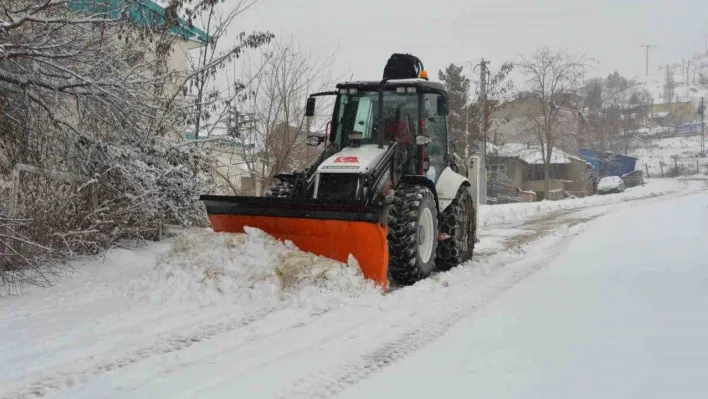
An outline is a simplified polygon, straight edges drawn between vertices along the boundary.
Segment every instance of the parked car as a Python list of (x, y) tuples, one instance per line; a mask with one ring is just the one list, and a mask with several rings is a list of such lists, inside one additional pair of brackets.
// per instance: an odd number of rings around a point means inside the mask
[(601, 179), (598, 184), (597, 189), (597, 193), (600, 194), (619, 193), (624, 192), (626, 188), (625, 184), (621, 178), (617, 176), (608, 176)]

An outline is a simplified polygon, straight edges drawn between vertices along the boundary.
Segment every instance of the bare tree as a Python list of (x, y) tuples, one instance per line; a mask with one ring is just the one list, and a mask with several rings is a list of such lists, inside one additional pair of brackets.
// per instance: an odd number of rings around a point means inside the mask
[[(468, 122), (478, 131), (481, 125), (480, 118), (484, 117), (484, 129), (487, 133), (487, 137), (483, 138), (489, 142), (490, 138), (493, 144), (499, 144), (498, 131), (504, 121), (498, 121), (492, 123), (491, 115), (502, 105), (507, 96), (511, 93), (514, 88), (514, 82), (508, 79), (510, 74), (513, 70), (515, 65), (511, 62), (504, 62), (499, 69), (494, 72), (489, 71), (487, 80), (485, 108), (484, 113), (480, 112), (480, 106), (479, 101), (471, 105), (472, 110), (471, 114), (473, 118)], [(480, 81), (475, 81), (475, 90), (476, 98), (479, 99)]]
[[(190, 108), (187, 124), (192, 127), (196, 138), (203, 136), (210, 137), (217, 130), (223, 131), (227, 124), (225, 120), (229, 117), (232, 106), (246, 84), (236, 81), (224, 87), (216, 83), (217, 74), (224, 70), (224, 66), (239, 58), (245, 49), (252, 48), (257, 48), (270, 42), (274, 36), (268, 32), (257, 32), (249, 34), (242, 32), (234, 37), (229, 29), (236, 18), (254, 5), (258, 0), (249, 0), (229, 3), (230, 8), (225, 11), (218, 7), (216, 2), (205, 2), (203, 15), (199, 19), (200, 25), (205, 27), (205, 32), (209, 37), (209, 41), (206, 45), (195, 50), (194, 55), (190, 60), (192, 73), (188, 75), (184, 83), (188, 88), (188, 104)], [(234, 43), (226, 45), (226, 50), (220, 48), (224, 46), (224, 38)], [(195, 15), (193, 10), (190, 15)]]
[(581, 87), (584, 74), (589, 64), (589, 59), (582, 55), (573, 55), (564, 50), (557, 51), (544, 47), (538, 49), (528, 57), (522, 56), (518, 66), (527, 79), (527, 85), (522, 97), (536, 103), (538, 112), (531, 114), (528, 121), (528, 131), (539, 146), (544, 162), (544, 192), (546, 199), (549, 195), (550, 179), (550, 167), (554, 147), (564, 141), (573, 140), (577, 127), (576, 119), (579, 106), (578, 93)]
[(675, 93), (676, 83), (675, 83), (673, 71), (667, 63), (665, 70), (665, 78), (663, 88), (662, 97), (667, 107), (667, 111), (670, 115), (672, 112), (672, 105), (675, 97)]
[[(329, 68), (333, 55), (323, 59), (315, 59), (306, 53), (301, 51), (292, 42), (289, 44), (275, 43), (262, 56), (251, 59), (245, 68), (243, 80), (252, 82), (248, 87), (243, 108), (254, 116), (252, 125), (241, 134), (245, 149), (252, 145), (252, 150), (243, 152), (245, 165), (254, 179), (264, 179), (265, 184), (270, 183), (272, 174), (279, 172), (286, 172), (302, 168), (307, 162), (305, 139), (314, 130), (321, 130), (325, 128), (326, 120), (320, 120), (316, 126), (309, 126), (310, 121), (304, 116), (305, 102), (308, 94), (325, 90), (333, 81)], [(319, 115), (326, 106), (325, 101), (318, 101)]]
[[(463, 68), (452, 63), (443, 71), (439, 72), (438, 77), (445, 85), (448, 91), (450, 106), (449, 126), (451, 139), (456, 153), (465, 157), (477, 152), (480, 140), (490, 140), (490, 135), (493, 142), (497, 141), (497, 130), (501, 122), (497, 121), (493, 124), (490, 117), (502, 101), (506, 94), (513, 90), (513, 82), (507, 79), (514, 66), (511, 62), (504, 62), (498, 70), (494, 72), (488, 71), (486, 91), (485, 112), (481, 112), (479, 98), (480, 80), (473, 81), (465, 76)], [(483, 137), (480, 131), (482, 114), (484, 115), (485, 127), (489, 137)], [(471, 100), (470, 91), (473, 82), (475, 86), (476, 101)]]
[(605, 82), (605, 94), (602, 109), (606, 124), (605, 129), (610, 132), (610, 136), (614, 139), (607, 142), (603, 151), (609, 150), (628, 154), (630, 141), (633, 131), (641, 126), (641, 120), (649, 115), (652, 102), (651, 95), (640, 82), (627, 79), (615, 72), (609, 75)]

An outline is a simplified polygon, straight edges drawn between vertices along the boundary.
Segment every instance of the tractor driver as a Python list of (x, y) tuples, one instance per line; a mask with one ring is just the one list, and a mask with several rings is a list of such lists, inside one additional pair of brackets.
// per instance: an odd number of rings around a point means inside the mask
[(405, 149), (408, 147), (413, 140), (411, 129), (415, 129), (414, 120), (410, 114), (410, 113), (401, 110), (405, 103), (401, 103), (396, 108), (394, 117), (387, 120), (384, 129), (384, 137), (388, 140), (396, 140), (401, 147)]

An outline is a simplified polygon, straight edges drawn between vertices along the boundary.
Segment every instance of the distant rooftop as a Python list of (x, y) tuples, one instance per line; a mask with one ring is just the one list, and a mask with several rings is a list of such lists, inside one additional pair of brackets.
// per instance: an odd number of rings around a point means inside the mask
[[(106, 14), (108, 18), (117, 19), (124, 15), (139, 26), (147, 26), (155, 28), (163, 27), (167, 22), (165, 16), (165, 9), (152, 0), (133, 0), (129, 2), (125, 0), (69, 0), (69, 6), (71, 10), (81, 12), (88, 14)], [(186, 21), (180, 18), (179, 25), (170, 29), (171, 33), (184, 39), (205, 44), (211, 39), (208, 34), (196, 27), (192, 26)]]
[[(488, 143), (487, 146), (488, 154), (494, 156), (518, 158), (531, 165), (538, 165), (544, 163), (542, 151), (538, 145), (532, 145), (528, 146), (524, 144), (514, 143), (507, 143), (501, 146)], [(551, 156), (551, 164), (569, 164), (573, 160), (587, 162), (580, 157), (569, 154), (559, 149), (554, 147)]]

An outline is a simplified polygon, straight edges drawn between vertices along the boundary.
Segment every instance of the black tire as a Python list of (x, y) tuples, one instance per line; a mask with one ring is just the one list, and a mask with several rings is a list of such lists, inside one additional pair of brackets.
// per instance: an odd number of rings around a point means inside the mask
[[(415, 185), (402, 185), (396, 190), (394, 202), (389, 212), (388, 224), (389, 256), (389, 277), (398, 284), (410, 285), (429, 276), (435, 265), (438, 226), (436, 202), (433, 193), (426, 187)], [(427, 249), (430, 248), (430, 252), (425, 260)], [(428, 238), (429, 233), (432, 237), (432, 243)]]
[(451, 204), (442, 212), (441, 219), (440, 232), (450, 237), (438, 243), (436, 265), (439, 270), (447, 271), (458, 265), (472, 259), (475, 242), (476, 226), (474, 204), (472, 198), (466, 186), (461, 186)]
[(278, 181), (266, 189), (263, 196), (268, 197), (287, 198), (292, 190), (292, 184), (285, 182)]

